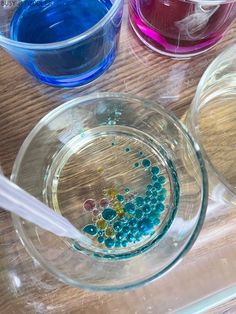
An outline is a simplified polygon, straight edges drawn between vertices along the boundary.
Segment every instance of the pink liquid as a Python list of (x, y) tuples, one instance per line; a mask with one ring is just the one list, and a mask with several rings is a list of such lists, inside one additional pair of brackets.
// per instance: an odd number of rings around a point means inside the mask
[(168, 55), (179, 56), (194, 55), (206, 50), (218, 42), (222, 37), (226, 30), (236, 17), (236, 2), (228, 3), (217, 5), (201, 5), (197, 3), (178, 0), (129, 0), (129, 11), (131, 24), (137, 34), (144, 43), (153, 49)]

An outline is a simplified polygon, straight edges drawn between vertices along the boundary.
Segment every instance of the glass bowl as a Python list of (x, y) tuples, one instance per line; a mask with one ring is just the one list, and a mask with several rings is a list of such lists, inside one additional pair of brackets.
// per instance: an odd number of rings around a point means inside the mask
[(14, 226), (28, 253), (35, 259), (50, 273), (65, 283), (77, 287), (105, 291), (125, 289), (141, 285), (161, 276), (178, 262), (193, 244), (201, 228), (205, 215), (207, 203), (207, 176), (199, 148), (193, 141), (185, 129), (177, 119), (157, 104), (143, 99), (123, 94), (104, 93), (77, 98), (62, 105), (45, 116), (33, 129), (21, 147), (15, 162), (11, 179), (17, 184), (67, 218), (91, 240), (89, 245), (70, 239), (61, 238), (13, 215)]
[(186, 124), (193, 136), (199, 144), (207, 167), (209, 180), (209, 193), (211, 198), (216, 201), (230, 204), (236, 206), (236, 169), (235, 165), (236, 159), (236, 44), (223, 52), (213, 61), (204, 74), (200, 81), (194, 98), (186, 117)]

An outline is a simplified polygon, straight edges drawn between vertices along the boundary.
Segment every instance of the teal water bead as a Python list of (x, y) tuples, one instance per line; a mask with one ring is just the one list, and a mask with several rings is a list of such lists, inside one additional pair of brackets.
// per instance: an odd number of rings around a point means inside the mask
[(166, 182), (166, 178), (163, 176), (159, 176), (158, 178), (158, 182), (162, 184), (164, 184)]
[(166, 195), (167, 191), (166, 188), (162, 188), (160, 192), (160, 194), (165, 195)]
[(165, 201), (166, 197), (164, 194), (162, 194), (158, 196), (158, 201), (161, 202)]
[(153, 194), (152, 193), (150, 190), (147, 190), (145, 194), (146, 194), (147, 197), (149, 197)]
[(126, 147), (125, 150), (125, 152), (130, 152), (131, 149), (128, 147)]
[(160, 224), (160, 218), (158, 217), (153, 217), (151, 220), (154, 225), (156, 225), (156, 226)]
[(158, 192), (155, 190), (153, 191), (152, 192), (152, 197), (157, 197), (158, 196)]
[(119, 241), (123, 240), (126, 236), (126, 234), (122, 232), (118, 232), (116, 235), (116, 239)]
[(139, 224), (140, 231), (145, 235), (146, 235), (150, 234), (153, 230), (153, 225), (152, 221), (149, 218), (145, 218), (141, 220)]
[(135, 162), (134, 164), (134, 168), (138, 168), (139, 166), (139, 162)]
[(103, 210), (102, 215), (102, 217), (106, 220), (110, 221), (114, 219), (117, 215), (116, 211), (111, 208), (105, 208), (107, 209)]
[(139, 153), (139, 156), (143, 156), (144, 154), (141, 150)]
[(126, 238), (128, 242), (134, 242), (135, 241), (135, 237), (131, 234), (129, 234)]
[(151, 211), (151, 207), (147, 204), (143, 206), (142, 210), (146, 213), (150, 213)]
[(148, 217), (152, 220), (158, 218), (159, 219), (161, 215), (161, 214), (157, 209), (153, 209), (150, 213)]
[(117, 199), (121, 204), (124, 200), (124, 196), (120, 194), (117, 195)]
[(129, 220), (129, 226), (134, 227), (137, 225), (138, 222), (139, 221), (134, 218), (133, 218)]
[(139, 231), (135, 236), (136, 241), (140, 241), (142, 237), (142, 235)]
[(161, 212), (163, 212), (165, 209), (165, 207), (163, 203), (157, 203), (156, 205), (156, 209)]
[(97, 227), (91, 224), (87, 225), (83, 228), (83, 231), (89, 234), (90, 235), (95, 236), (97, 233), (98, 232)]
[(123, 247), (127, 247), (128, 245), (128, 241), (126, 240), (122, 241), (121, 243)]
[(146, 197), (145, 200), (145, 204), (149, 204), (151, 200), (151, 198), (150, 197)]
[(139, 207), (143, 206), (144, 202), (144, 201), (143, 197), (138, 196), (137, 198), (136, 196), (135, 202), (138, 207)]
[(99, 243), (103, 243), (105, 239), (103, 238), (105, 237), (99, 236), (97, 239), (97, 240)]
[(118, 248), (122, 246), (120, 241), (115, 241), (115, 247)]
[(115, 243), (114, 239), (110, 238), (106, 238), (108, 239), (105, 239), (105, 245), (107, 248), (111, 248), (114, 247)]
[(122, 222), (120, 221), (116, 221), (113, 225), (113, 229), (116, 231), (120, 231), (122, 228)]
[(162, 185), (159, 181), (154, 183), (154, 188), (155, 188), (157, 192), (161, 191), (162, 187)]
[(101, 237), (104, 233), (104, 231), (100, 230), (98, 232), (99, 237), (100, 235)]
[(152, 198), (151, 201), (152, 206), (153, 205), (157, 203), (158, 202), (157, 198)]
[(150, 183), (148, 186), (147, 184), (147, 189), (150, 190), (154, 189), (153, 188), (153, 187)]
[(149, 159), (143, 159), (142, 162), (142, 166), (145, 168), (149, 168), (151, 164), (151, 163)]
[(130, 230), (131, 229), (127, 226), (124, 226), (122, 230), (122, 231), (124, 234), (128, 234)]
[(134, 215), (137, 219), (141, 219), (142, 218), (144, 214), (142, 210), (136, 210), (134, 214)]
[(156, 176), (152, 176), (152, 181), (155, 181), (153, 182), (158, 181), (158, 177)]
[(130, 189), (127, 187), (123, 190), (127, 193), (129, 193)]
[(135, 205), (133, 203), (129, 202), (127, 203), (126, 203), (124, 207), (125, 211), (126, 212), (130, 214), (134, 213), (135, 211)]
[(151, 169), (152, 174), (155, 175), (159, 174), (160, 170), (159, 167), (155, 166), (154, 165)]

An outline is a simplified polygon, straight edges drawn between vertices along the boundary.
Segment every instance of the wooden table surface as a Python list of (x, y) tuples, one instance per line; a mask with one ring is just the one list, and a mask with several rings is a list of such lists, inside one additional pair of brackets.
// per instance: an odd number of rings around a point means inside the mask
[[(171, 272), (159, 280), (143, 288), (117, 294), (111, 294), (87, 292), (66, 286), (58, 282), (48, 274), (34, 261), (28, 256), (16, 235), (9, 214), (0, 210), (0, 313), (4, 314), (23, 313), (94, 313), (129, 313), (133, 314), (146, 313), (175, 313), (177, 308), (182, 308), (215, 291), (221, 290), (224, 286), (219, 286), (212, 287), (209, 283), (213, 277), (229, 287), (236, 278), (231, 275), (229, 269), (236, 269), (236, 249), (234, 249), (236, 234), (234, 234), (232, 245), (225, 248), (224, 244), (227, 239), (218, 238), (214, 243), (208, 230), (215, 230), (216, 217), (208, 214), (202, 233), (193, 248), (179, 265)], [(118, 57), (108, 72), (87, 87), (64, 90), (42, 85), (35, 81), (14, 61), (1, 49), (0, 54), (0, 115), (1, 119), (0, 128), (0, 160), (5, 174), (9, 176), (17, 153), (28, 133), (39, 120), (51, 110), (66, 101), (78, 96), (98, 91), (124, 92), (149, 98), (174, 111), (178, 117), (182, 116), (189, 106), (194, 95), (199, 80), (209, 63), (226, 47), (235, 42), (236, 23), (231, 29), (223, 41), (207, 53), (189, 60), (176, 60), (161, 56), (151, 51), (139, 42), (128, 25), (126, 7), (122, 30)], [(207, 311), (209, 313), (236, 313), (236, 300)], [(195, 276), (201, 267), (202, 276), (196, 280)], [(218, 217), (222, 217), (222, 211), (217, 211)], [(224, 263), (224, 254), (228, 254), (227, 259)], [(192, 313), (182, 311), (178, 313)], [(231, 221), (229, 216), (226, 221)], [(221, 220), (223, 225), (225, 221)], [(207, 234), (209, 238), (207, 243)]]

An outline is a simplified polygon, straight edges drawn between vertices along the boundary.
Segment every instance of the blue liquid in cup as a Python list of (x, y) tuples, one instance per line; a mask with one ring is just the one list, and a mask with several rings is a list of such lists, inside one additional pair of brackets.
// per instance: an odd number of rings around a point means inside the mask
[[(61, 43), (59, 47), (48, 47), (48, 49), (37, 50), (26, 50), (27, 57), (23, 57), (19, 54), (19, 60), (28, 71), (42, 81), (48, 84), (59, 86), (73, 86), (86, 84), (102, 74), (110, 65), (115, 58), (121, 19), (122, 9), (99, 29), (83, 39), (75, 40), (74, 44)], [(37, 1), (31, 2), (26, 0), (16, 11), (11, 22), (10, 33), (10, 38), (24, 43), (43, 44), (55, 43), (67, 40), (77, 36), (87, 31), (99, 22), (107, 14), (113, 3), (109, 0), (57, 0)]]

